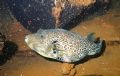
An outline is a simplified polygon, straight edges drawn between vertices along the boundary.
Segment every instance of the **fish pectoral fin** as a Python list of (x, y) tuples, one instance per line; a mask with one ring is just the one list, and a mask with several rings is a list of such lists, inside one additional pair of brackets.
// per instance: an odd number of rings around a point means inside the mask
[(57, 51), (61, 51), (59, 50), (58, 50), (55, 44), (52, 44), (48, 46), (47, 49), (49, 51), (56, 50)]
[(55, 48), (54, 44), (52, 44), (47, 47), (47, 51), (50, 51), (54, 49)]

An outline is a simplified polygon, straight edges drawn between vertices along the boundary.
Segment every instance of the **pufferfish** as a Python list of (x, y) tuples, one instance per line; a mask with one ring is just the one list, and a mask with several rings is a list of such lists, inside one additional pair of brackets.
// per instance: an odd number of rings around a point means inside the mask
[(25, 41), (30, 48), (39, 54), (44, 57), (51, 58), (59, 61), (66, 62), (76, 62), (80, 60), (89, 55), (94, 55), (100, 52), (102, 47), (102, 44), (103, 40), (98, 41), (100, 42), (95, 43), (95, 39), (96, 40), (94, 36), (93, 37), (93, 33), (90, 33), (86, 36), (85, 37), (78, 34), (74, 32), (62, 29), (46, 29), (46, 30), (41, 29), (36, 32), (37, 33), (26, 35), (25, 40)]

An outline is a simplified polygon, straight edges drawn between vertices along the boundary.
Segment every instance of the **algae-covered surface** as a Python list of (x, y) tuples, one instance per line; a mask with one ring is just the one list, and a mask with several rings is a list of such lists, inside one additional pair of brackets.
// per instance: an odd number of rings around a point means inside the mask
[[(77, 72), (76, 72), (75, 76), (120, 76), (120, 55), (120, 8), (118, 8), (118, 6), (112, 8), (103, 15), (99, 15), (95, 14), (95, 15), (88, 18), (83, 21), (77, 26), (74, 28), (70, 30), (73, 31), (84, 36), (85, 36), (90, 32), (95, 32), (95, 36), (106, 41), (106, 47), (102, 55), (98, 57), (94, 58), (92, 58), (83, 63), (78, 63), (75, 67)], [(44, 58), (34, 53), (32, 56), (30, 52), (30, 56), (29, 54), (27, 55), (17, 54), (11, 59), (7, 61), (7, 63), (1, 66), (0, 67), (0, 76), (62, 76), (61, 71), (61, 67), (62, 63), (54, 61), (51, 61)], [(17, 40), (16, 38), (16, 41), (19, 40), (19, 36)]]

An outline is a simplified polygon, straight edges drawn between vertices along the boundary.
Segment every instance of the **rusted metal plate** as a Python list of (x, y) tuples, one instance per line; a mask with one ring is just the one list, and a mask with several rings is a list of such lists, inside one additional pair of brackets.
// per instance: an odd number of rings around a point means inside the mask
[(22, 23), (23, 26), (27, 29), (32, 32), (36, 32), (39, 28), (46, 29), (55, 28), (56, 26), (65, 29), (69, 29), (77, 25), (84, 17), (86, 15), (93, 13), (99, 9), (100, 8), (104, 8), (104, 6), (108, 6), (107, 5), (105, 1), (107, 0), (5, 0), (5, 1), (9, 7), (12, 13), (17, 20)]

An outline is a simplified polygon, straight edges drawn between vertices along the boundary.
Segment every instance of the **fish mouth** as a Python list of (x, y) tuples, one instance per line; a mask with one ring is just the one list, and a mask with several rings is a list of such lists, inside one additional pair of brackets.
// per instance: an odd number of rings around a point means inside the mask
[(40, 51), (33, 50), (36, 52), (40, 55), (47, 58), (53, 58), (43, 50), (38, 50)]
[(39, 46), (35, 46), (35, 48), (33, 45), (33, 49), (32, 47), (33, 51), (34, 51), (40, 55), (44, 57), (51, 58), (53, 58), (49, 55), (50, 54), (46, 52), (45, 49)]

